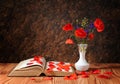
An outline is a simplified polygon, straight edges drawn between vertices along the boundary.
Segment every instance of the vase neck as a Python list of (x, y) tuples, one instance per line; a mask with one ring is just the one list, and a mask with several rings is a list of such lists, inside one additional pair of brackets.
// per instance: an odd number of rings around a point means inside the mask
[(82, 52), (86, 52), (87, 46), (88, 48), (88, 44), (78, 44), (79, 53)]
[(81, 50), (83, 51), (79, 51), (79, 61), (87, 63), (85, 56), (86, 56), (86, 50)]

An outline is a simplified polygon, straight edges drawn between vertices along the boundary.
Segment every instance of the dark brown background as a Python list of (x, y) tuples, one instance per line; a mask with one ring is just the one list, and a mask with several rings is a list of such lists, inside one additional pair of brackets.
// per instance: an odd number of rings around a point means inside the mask
[(91, 19), (93, 19), (97, 17), (101, 18), (104, 22), (105, 24), (105, 28), (104, 32), (100, 33), (96, 33), (94, 41), (90, 42), (88, 48), (86, 56), (87, 60), (91, 63), (96, 62), (118, 62), (120, 63), (120, 31), (120, 0), (0, 0), (0, 62), (18, 62), (21, 60), (29, 58), (34, 56), (35, 55), (40, 55), (44, 56), (48, 60), (54, 60), (72, 62), (76, 62), (78, 58), (78, 50), (76, 45), (65, 45), (64, 41), (69, 35), (62, 31), (61, 29), (63, 25), (69, 22), (73, 23), (74, 22), (76, 18), (87, 17)]

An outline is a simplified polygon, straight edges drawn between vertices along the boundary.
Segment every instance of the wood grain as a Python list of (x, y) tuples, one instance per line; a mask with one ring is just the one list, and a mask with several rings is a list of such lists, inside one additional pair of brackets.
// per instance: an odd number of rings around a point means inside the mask
[(87, 78), (83, 78), (80, 76), (78, 76), (78, 79), (74, 80), (64, 80), (64, 78), (62, 77), (53, 77), (53, 80), (46, 80), (42, 79), (45, 77), (9, 77), (7, 76), (8, 74), (11, 70), (13, 68), (18, 64), (15, 63), (0, 63), (0, 84), (119, 84), (120, 82), (120, 64), (91, 64), (90, 67), (91, 65), (90, 69), (99, 69), (101, 70), (101, 74), (105, 72), (106, 71), (111, 71), (113, 74), (110, 79), (98, 78), (97, 75), (91, 74), (93, 75), (91, 75)]

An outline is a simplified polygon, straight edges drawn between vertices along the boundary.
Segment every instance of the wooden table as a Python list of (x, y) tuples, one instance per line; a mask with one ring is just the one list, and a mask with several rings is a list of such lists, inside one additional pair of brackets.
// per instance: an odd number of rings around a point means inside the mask
[(92, 64), (90, 65), (90, 69), (97, 68), (95, 69), (99, 69), (102, 71), (100, 72), (109, 71), (113, 72), (113, 73), (110, 79), (99, 78), (95, 75), (93, 74), (91, 75), (87, 78), (83, 78), (79, 76), (78, 79), (74, 80), (64, 80), (64, 78), (62, 77), (53, 77), (53, 80), (43, 80), (43, 77), (34, 77), (35, 80), (31, 79), (31, 77), (9, 77), (7, 76), (8, 74), (11, 70), (12, 69), (18, 64), (15, 63), (0, 63), (0, 84), (120, 84), (120, 64), (115, 63), (113, 64)]

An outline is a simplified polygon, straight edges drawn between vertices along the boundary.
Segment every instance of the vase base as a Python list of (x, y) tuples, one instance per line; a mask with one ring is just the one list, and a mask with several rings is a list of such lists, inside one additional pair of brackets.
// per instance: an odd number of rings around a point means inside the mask
[(76, 65), (75, 63), (75, 66), (76, 70), (81, 71), (85, 71), (89, 69), (89, 64), (85, 65)]

